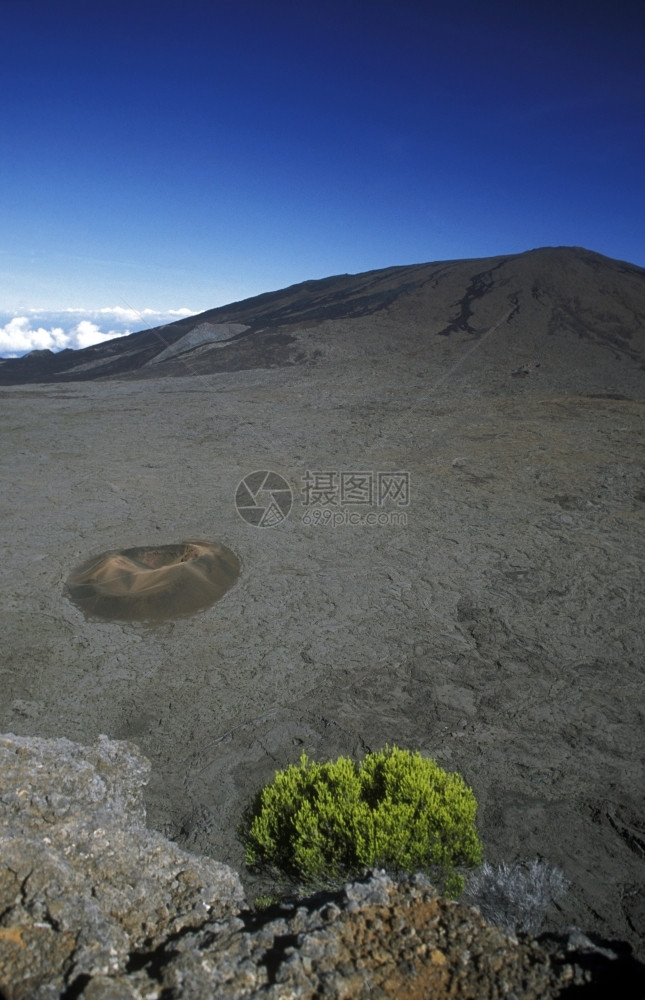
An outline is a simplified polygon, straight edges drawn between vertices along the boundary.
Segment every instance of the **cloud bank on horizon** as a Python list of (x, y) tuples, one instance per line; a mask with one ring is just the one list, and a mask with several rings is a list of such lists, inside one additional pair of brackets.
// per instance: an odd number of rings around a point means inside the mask
[(68, 309), (55, 311), (32, 309), (21, 311), (20, 315), (0, 312), (0, 358), (16, 358), (35, 350), (50, 350), (55, 353), (65, 349), (77, 350), (192, 315), (196, 312), (188, 308), (160, 311), (147, 308), (140, 312), (130, 308), (114, 307), (105, 307), (94, 310)]

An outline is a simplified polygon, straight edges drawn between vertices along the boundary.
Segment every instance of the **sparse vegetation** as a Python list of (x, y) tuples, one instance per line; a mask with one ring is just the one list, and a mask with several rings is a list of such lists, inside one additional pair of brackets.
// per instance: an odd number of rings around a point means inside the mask
[(542, 925), (547, 911), (552, 904), (566, 892), (569, 884), (561, 871), (544, 860), (535, 859), (530, 862), (493, 865), (486, 861), (477, 872), (469, 875), (466, 885), (466, 893), (478, 907), (485, 919), (510, 931), (521, 931), (531, 934), (537, 933)]
[(428, 871), (450, 896), (457, 896), (465, 883), (455, 866), (474, 866), (481, 862), (482, 847), (475, 827), (476, 803), (474, 794), (459, 774), (446, 772), (432, 760), (396, 747), (387, 747), (381, 751), (368, 754), (361, 763), (342, 756), (330, 763), (315, 763), (302, 754), (299, 763), (276, 773), (273, 781), (258, 793), (240, 829), (248, 867), (300, 882), (332, 882), (347, 878), (371, 866), (396, 871)]
[(280, 902), (280, 897), (275, 894), (265, 893), (257, 896), (254, 901), (254, 905), (257, 910), (265, 910)]

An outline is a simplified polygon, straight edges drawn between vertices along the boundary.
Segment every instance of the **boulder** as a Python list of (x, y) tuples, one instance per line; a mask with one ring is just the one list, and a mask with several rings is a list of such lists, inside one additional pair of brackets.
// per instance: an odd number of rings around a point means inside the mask
[(142, 791), (151, 767), (134, 746), (100, 737), (92, 747), (82, 747), (66, 739), (27, 738), (10, 735), (0, 737), (0, 988), (10, 1000), (50, 1000), (74, 982), (123, 975), (132, 953), (153, 951), (178, 933), (236, 913), (245, 903), (239, 876), (229, 866), (187, 853), (161, 835), (146, 828)]

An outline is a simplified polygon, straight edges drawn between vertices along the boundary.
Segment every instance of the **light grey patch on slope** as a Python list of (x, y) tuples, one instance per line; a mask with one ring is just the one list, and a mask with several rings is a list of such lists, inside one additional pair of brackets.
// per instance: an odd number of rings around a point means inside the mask
[(224, 323), (218, 324), (202, 323), (191, 330), (176, 342), (166, 348), (146, 364), (156, 364), (170, 359), (198, 347), (205, 345), (225, 342), (248, 329), (248, 325), (237, 323)]

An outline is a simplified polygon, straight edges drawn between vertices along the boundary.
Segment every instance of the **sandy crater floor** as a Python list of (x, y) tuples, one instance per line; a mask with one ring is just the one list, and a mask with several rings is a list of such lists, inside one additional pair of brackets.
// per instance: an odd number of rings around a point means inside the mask
[[(251, 793), (303, 750), (320, 759), (377, 748), (389, 741), (430, 754), (473, 784), (480, 805), (479, 823), (488, 858), (498, 860), (539, 855), (563, 868), (573, 887), (556, 919), (635, 941), (645, 933), (645, 824), (643, 768), (643, 611), (645, 486), (642, 449), (643, 405), (637, 401), (562, 394), (533, 377), (499, 386), (453, 379), (429, 392), (428, 378), (398, 364), (356, 375), (332, 359), (313, 373), (294, 369), (151, 381), (2, 389), (3, 531), (0, 691), (0, 731), (92, 741), (98, 733), (135, 741), (153, 761), (149, 821), (192, 848), (243, 868), (234, 828)], [(191, 537), (224, 543), (242, 560), (239, 580), (218, 603), (191, 618), (157, 624), (90, 621), (63, 593), (69, 570), (91, 556), (114, 549), (175, 543)], [(410, 474), (410, 506), (371, 507), (389, 524), (331, 524), (312, 518), (301, 491), (306, 472), (371, 472), (403, 470)], [(233, 502), (240, 479), (257, 469), (274, 469), (292, 485), (295, 501), (288, 520), (262, 530), (241, 520)]]

